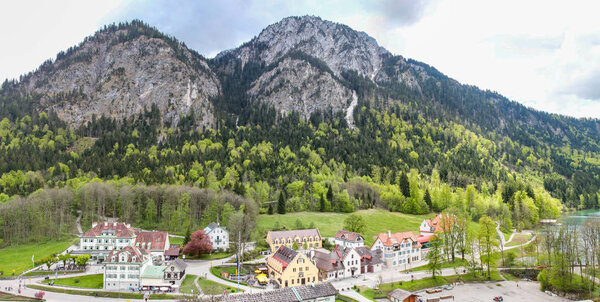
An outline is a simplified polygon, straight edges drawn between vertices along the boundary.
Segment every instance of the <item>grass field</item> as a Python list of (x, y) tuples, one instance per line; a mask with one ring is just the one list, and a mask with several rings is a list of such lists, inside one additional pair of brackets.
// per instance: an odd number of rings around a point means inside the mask
[[(182, 245), (183, 241), (184, 238), (176, 237), (169, 237), (169, 243), (172, 244), (178, 244)], [(183, 248), (183, 246), (180, 247)]]
[[(362, 216), (366, 222), (367, 226), (364, 236), (367, 244), (372, 244), (379, 233), (390, 231), (395, 232), (413, 231), (417, 235), (422, 221), (426, 218), (433, 218), (436, 214), (420, 215), (413, 215), (405, 214), (378, 209), (370, 209), (353, 212)], [(297, 212), (296, 213), (265, 215), (260, 215), (258, 221), (258, 227), (265, 230), (270, 230), (274, 228), (276, 221), (281, 226), (285, 226), (289, 229), (294, 229), (298, 218), (306, 228), (312, 223), (318, 228), (322, 236), (327, 237), (333, 237), (337, 231), (343, 229), (344, 221), (350, 214), (344, 213)]]
[(2, 276), (11, 276), (15, 269), (15, 275), (21, 274), (25, 270), (32, 268), (32, 255), (34, 255), (36, 260), (37, 260), (55, 253), (59, 253), (65, 250), (74, 243), (74, 239), (65, 240), (65, 241), (41, 243), (42, 244), (35, 243), (12, 246), (0, 249), (0, 272), (3, 272)]
[[(124, 293), (101, 291), (95, 291), (79, 290), (58, 288), (50, 286), (45, 286), (33, 284), (34, 285), (27, 285), (28, 288), (36, 289), (41, 290), (48, 292), (52, 292), (63, 293), (73, 295), (78, 295), (92, 297), (111, 298), (132, 299), (136, 299), (140, 300), (144, 298), (144, 294), (139, 293), (135, 293), (123, 292)], [(150, 297), (151, 300), (164, 300), (168, 299), (175, 300), (179, 300), (187, 298), (187, 297), (180, 295), (151, 294)], [(82, 297), (82, 301), (90, 301), (93, 299), (83, 299)]]
[(103, 274), (95, 274), (93, 275), (88, 275), (72, 277), (64, 278), (44, 280), (43, 283), (49, 283), (50, 281), (54, 281), (54, 285), (58, 285), (83, 288), (99, 289), (103, 288)]
[(216, 260), (226, 258), (233, 255), (233, 253), (223, 252), (215, 252), (211, 254), (205, 254), (198, 256), (191, 257), (186, 255), (186, 259), (199, 260)]
[(525, 243), (532, 238), (532, 236), (528, 234), (515, 234), (515, 235), (512, 240), (508, 243), (507, 242), (506, 247), (508, 247), (520, 245)]
[(233, 293), (237, 292), (237, 289), (233, 287), (226, 286), (216, 282), (202, 278), (198, 279), (198, 284), (202, 290), (204, 294), (212, 295), (221, 294), (228, 290), (229, 293)]
[(179, 290), (180, 293), (192, 294), (193, 293), (197, 294), (199, 293), (198, 289), (194, 283), (195, 279), (199, 276), (195, 275), (188, 274), (187, 273), (185, 278), (182, 282), (181, 286)]
[[(454, 262), (445, 262), (441, 264), (441, 269), (450, 268), (460, 267), (464, 267), (468, 265), (468, 261), (461, 258), (456, 258)], [(424, 271), (429, 269), (427, 265), (422, 266), (411, 269), (413, 271)]]

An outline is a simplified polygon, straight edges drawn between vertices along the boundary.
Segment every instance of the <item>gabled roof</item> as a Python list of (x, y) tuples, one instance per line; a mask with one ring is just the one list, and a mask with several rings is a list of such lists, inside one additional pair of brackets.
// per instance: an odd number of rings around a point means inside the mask
[(282, 263), (283, 271), (287, 267), (290, 262), (297, 256), (298, 252), (297, 252), (292, 249), (291, 249), (284, 245), (283, 245), (279, 247), (279, 249), (271, 256), (275, 259)]
[(255, 293), (245, 294), (234, 294), (227, 296), (227, 302), (266, 302), (264, 301), (272, 302), (298, 302), (310, 300), (314, 300), (318, 298), (335, 296), (338, 292), (330, 283), (319, 283), (321, 284), (309, 285), (304, 285), (296, 287), (288, 287), (281, 289), (269, 291), (263, 291)]
[(343, 262), (338, 261), (334, 258), (334, 253), (330, 252), (315, 251), (314, 254), (313, 259), (315, 262), (315, 264), (319, 270), (327, 272), (335, 271), (344, 269)]
[(382, 256), (382, 252), (381, 250), (371, 251), (368, 247), (364, 246), (363, 246), (355, 248), (355, 249), (360, 256), (361, 258), (361, 264), (364, 265), (374, 265), (383, 263)]
[[(409, 240), (413, 242), (418, 242), (416, 236), (411, 232), (399, 232), (397, 233), (390, 234), (386, 233), (380, 233), (378, 237), (376, 238), (378, 239), (382, 242), (384, 246), (392, 246), (400, 244), (405, 240)], [(420, 247), (419, 243), (416, 247)]]
[(119, 222), (104, 222), (102, 223), (92, 223), (93, 227), (82, 235), (82, 237), (93, 237), (100, 236), (109, 232), (110, 236), (130, 238), (135, 236), (134, 230), (127, 224)]
[(137, 235), (134, 245), (138, 247), (152, 251), (165, 251), (168, 247), (166, 243), (168, 235), (166, 232), (154, 231), (140, 231)]
[(268, 233), (268, 237), (272, 239), (270, 240), (280, 239), (278, 240), (298, 237), (300, 238), (307, 237), (313, 237), (317, 236), (320, 240), (321, 236), (318, 230), (319, 229), (305, 229), (303, 230), (299, 230), (277, 231), (269, 231)]
[(186, 263), (182, 260), (178, 258), (179, 259), (176, 259), (170, 264), (176, 267), (181, 271), (185, 271), (185, 270), (187, 267), (187, 263)]
[(176, 248), (170, 247), (172, 248), (167, 249), (164, 253), (165, 256), (179, 256), (180, 250), (180, 248)]
[[(425, 219), (425, 221), (434, 232), (439, 232), (443, 231), (442, 227), (443, 227), (441, 224), (442, 214), (437, 214), (435, 218), (433, 219)], [(451, 214), (445, 214), (448, 216), (446, 216), (450, 221), (449, 220), (451, 227), (454, 223), (454, 219), (455, 215)]]
[(350, 242), (355, 242), (359, 239), (365, 239), (359, 233), (342, 230), (340, 230), (335, 234), (335, 238), (338, 239)]
[(204, 228), (205, 233), (207, 234), (211, 232), (213, 230), (217, 228), (225, 228), (214, 222), (213, 222)]
[(401, 301), (412, 296), (413, 295), (412, 293), (402, 289), (397, 288), (388, 294), (389, 297), (392, 298), (397, 299)]
[[(149, 255), (147, 251), (134, 246), (127, 246), (122, 249), (118, 250), (112, 250), (109, 254), (104, 263), (119, 263), (119, 260), (122, 254), (126, 254), (126, 262), (133, 263), (142, 263), (146, 261), (146, 257)], [(113, 256), (115, 257), (115, 261), (111, 261)], [(134, 259), (135, 256), (135, 261)]]

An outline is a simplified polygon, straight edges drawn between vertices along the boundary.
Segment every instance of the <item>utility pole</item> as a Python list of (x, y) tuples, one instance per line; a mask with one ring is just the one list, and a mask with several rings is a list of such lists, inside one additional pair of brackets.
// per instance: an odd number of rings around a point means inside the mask
[(240, 266), (241, 248), (241, 232), (242, 231), (238, 232), (238, 251), (237, 268), (237, 289), (238, 293), (240, 291), (239, 286), (239, 278)]

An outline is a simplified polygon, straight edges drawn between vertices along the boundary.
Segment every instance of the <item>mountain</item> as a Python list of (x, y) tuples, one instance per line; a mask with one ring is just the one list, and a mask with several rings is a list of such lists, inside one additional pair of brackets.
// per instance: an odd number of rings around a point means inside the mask
[(37, 111), (55, 111), (61, 119), (72, 125), (77, 126), (92, 119), (92, 115), (122, 119), (139, 113), (155, 104), (164, 115), (164, 119), (177, 123), (181, 114), (186, 114), (192, 109), (205, 117), (203, 124), (210, 125), (214, 122), (212, 105), (209, 100), (221, 93), (218, 79), (208, 66), (206, 59), (175, 40), (138, 21), (132, 23), (106, 27), (84, 41), (79, 45), (57, 55), (55, 61), (48, 61), (41, 65), (38, 70), (23, 77), (15, 88), (20, 95), (33, 95), (39, 102), (36, 107)]
[[(5, 81), (0, 92), (0, 156), (0, 194), (28, 194), (46, 186), (62, 186), (80, 178), (123, 179), (148, 184), (194, 185), (218, 190), (227, 189), (265, 201), (277, 199), (280, 193), (290, 197), (290, 210), (313, 210), (322, 193), (343, 194), (331, 207), (338, 210), (378, 205), (396, 211), (419, 214), (427, 209), (442, 210), (450, 205), (423, 206), (424, 191), (432, 190), (433, 200), (441, 200), (441, 183), (457, 194), (455, 199), (467, 199), (460, 190), (471, 187), (481, 192), (486, 207), (465, 206), (476, 218), (487, 212), (510, 217), (515, 198), (525, 191), (540, 210), (547, 192), (571, 208), (598, 207), (600, 183), (600, 122), (596, 119), (578, 119), (532, 110), (499, 94), (455, 81), (430, 65), (387, 52), (372, 38), (345, 25), (310, 16), (286, 18), (265, 28), (261, 33), (240, 47), (222, 52), (210, 60), (140, 21), (108, 26), (17, 81)], [(411, 173), (414, 187), (397, 193), (400, 175)], [(494, 202), (499, 195), (508, 209)], [(537, 217), (549, 217), (549, 213), (540, 211)]]

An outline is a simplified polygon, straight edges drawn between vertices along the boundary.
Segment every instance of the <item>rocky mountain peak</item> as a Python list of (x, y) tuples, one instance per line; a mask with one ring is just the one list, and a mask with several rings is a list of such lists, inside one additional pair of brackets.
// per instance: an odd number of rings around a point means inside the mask
[(348, 69), (357, 71), (361, 75), (374, 79), (376, 75), (381, 69), (384, 58), (391, 55), (388, 51), (378, 45), (375, 39), (362, 32), (356, 31), (347, 26), (312, 16), (304, 16), (300, 17), (289, 17), (267, 27), (254, 39), (233, 52), (244, 64), (250, 60), (259, 60), (267, 64), (271, 64), (292, 51), (299, 51), (323, 61), (338, 75), (344, 70)]

